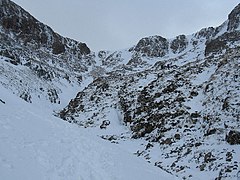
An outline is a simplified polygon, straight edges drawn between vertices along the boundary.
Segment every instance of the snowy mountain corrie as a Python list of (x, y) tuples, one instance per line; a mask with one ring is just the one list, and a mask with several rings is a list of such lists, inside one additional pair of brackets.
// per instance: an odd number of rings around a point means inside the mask
[(37, 20), (19, 6), (9, 0), (0, 0), (0, 108), (1, 122), (0, 175), (5, 179), (80, 179), (84, 180), (123, 179), (236, 179), (239, 170), (240, 138), (239, 108), (240, 98), (239, 68), (240, 54), (239, 48), (240, 36), (240, 4), (236, 6), (223, 24), (218, 27), (205, 28), (196, 33), (189, 35), (182, 35), (169, 39), (159, 36), (152, 36), (141, 39), (138, 43), (130, 48), (118, 51), (108, 51), (92, 52), (84, 43), (60, 36), (50, 28)]
[(160, 36), (153, 36), (141, 39), (136, 45), (129, 49), (114, 52), (104, 51), (99, 51), (97, 61), (105, 73), (101, 77), (95, 78), (93, 82), (76, 96), (59, 114), (61, 118), (69, 122), (85, 127), (98, 127), (108, 132), (103, 138), (121, 144), (123, 134), (112, 133), (111, 128), (115, 126), (115, 121), (108, 116), (112, 109), (117, 112), (119, 121), (126, 125), (132, 132), (131, 138), (146, 140), (142, 148), (137, 151), (136, 155), (145, 157), (147, 161), (152, 163), (170, 173), (184, 179), (202, 179), (206, 176), (210, 179), (229, 179), (236, 178), (239, 168), (239, 147), (240, 141), (239, 105), (240, 99), (239, 94), (240, 83), (239, 50), (240, 4), (229, 14), (228, 20), (218, 27), (205, 28), (189, 36), (181, 35), (171, 39), (167, 39)]

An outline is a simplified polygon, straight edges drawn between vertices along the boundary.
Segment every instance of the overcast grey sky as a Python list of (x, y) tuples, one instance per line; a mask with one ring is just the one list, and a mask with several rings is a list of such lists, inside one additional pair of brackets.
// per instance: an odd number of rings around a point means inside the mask
[(109, 50), (113, 50), (127, 48), (137, 43), (143, 37), (154, 35), (159, 35), (170, 38), (180, 34), (191, 34), (205, 27), (213, 26), (214, 27), (219, 25), (226, 20), (229, 13), (239, 2), (239, 0), (12, 0), (28, 11), (39, 20), (53, 28), (57, 32), (64, 36), (72, 38), (82, 42), (86, 42), (90, 49), (95, 50), (100, 50), (104, 49)]

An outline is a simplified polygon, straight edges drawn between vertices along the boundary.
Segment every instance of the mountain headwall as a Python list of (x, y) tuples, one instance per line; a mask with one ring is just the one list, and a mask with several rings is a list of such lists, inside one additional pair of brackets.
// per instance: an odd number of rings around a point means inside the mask
[[(180, 35), (170, 40), (160, 36), (152, 36), (141, 39), (135, 46), (125, 51), (103, 52), (99, 53), (99, 60), (107, 73), (103, 76), (98, 78), (74, 98), (59, 114), (62, 119), (86, 127), (111, 128), (111, 120), (107, 115), (112, 107), (121, 114), (123, 123), (132, 131), (132, 138), (143, 138), (147, 141), (145, 149), (139, 150), (138, 155), (143, 156), (149, 161), (155, 163), (155, 165), (185, 179), (195, 179), (193, 171), (197, 171), (201, 174), (212, 172), (211, 178), (231, 178), (235, 177), (239, 168), (237, 157), (239, 144), (236, 137), (240, 134), (239, 111), (240, 92), (239, 73), (240, 54), (239, 37), (239, 4), (230, 14), (228, 19), (218, 27), (205, 28), (191, 35)], [(158, 151), (158, 158), (153, 157), (157, 147)]]
[[(108, 51), (92, 52), (86, 44), (59, 35), (50, 28), (37, 20), (19, 6), (9, 0), (0, 0), (0, 85), (13, 92), (26, 101), (32, 103), (46, 101), (55, 104), (62, 104), (62, 101), (69, 102), (64, 108), (60, 109), (56, 115), (66, 121), (85, 127), (92, 127), (103, 133), (102, 138), (121, 145), (127, 138), (135, 139), (140, 138), (144, 140), (142, 148), (137, 151), (136, 155), (145, 157), (148, 161), (170, 173), (184, 179), (195, 179), (200, 176), (210, 175), (212, 179), (224, 179), (235, 178), (239, 169), (240, 107), (240, 70), (240, 4), (235, 7), (223, 24), (218, 27), (204, 28), (197, 32), (190, 35), (182, 35), (169, 39), (157, 35), (143, 38), (133, 47), (120, 51)], [(128, 133), (111, 131), (113, 127), (122, 125), (126, 127)]]

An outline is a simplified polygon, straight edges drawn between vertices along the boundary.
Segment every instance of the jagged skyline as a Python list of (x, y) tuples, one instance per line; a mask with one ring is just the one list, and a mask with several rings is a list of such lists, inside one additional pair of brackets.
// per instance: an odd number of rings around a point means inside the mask
[(180, 34), (191, 34), (199, 30), (204, 27), (217, 26), (225, 20), (226, 20), (229, 12), (238, 4), (237, 0), (228, 1), (224, 0), (216, 0), (210, 1), (206, 0), (202, 1), (182, 1), (172, 0), (164, 1), (154, 0), (150, 2), (145, 0), (131, 1), (124, 0), (119, 2), (107, 0), (102, 1), (94, 0), (89, 1), (85, 0), (71, 0), (71, 2), (62, 0), (40, 1), (16, 0), (12, 0), (27, 10), (38, 19), (52, 27), (54, 30), (62, 35), (81, 41), (86, 42), (92, 50), (100, 50), (104, 49), (111, 50), (126, 48), (134, 44), (144, 36), (159, 35), (170, 38)]

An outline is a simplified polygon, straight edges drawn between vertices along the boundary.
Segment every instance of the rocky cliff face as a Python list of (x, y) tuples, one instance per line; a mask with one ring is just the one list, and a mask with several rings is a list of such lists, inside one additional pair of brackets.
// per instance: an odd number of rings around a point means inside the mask
[(56, 33), (49, 27), (38, 21), (22, 8), (11, 1), (7, 0), (2, 0), (0, 8), (0, 38), (1, 42), (0, 47), (1, 62), (0, 67), (2, 70), (1, 79), (0, 83), (6, 87), (12, 89), (12, 91), (28, 102), (33, 102), (33, 99), (46, 99), (53, 103), (61, 103), (59, 96), (62, 92), (62, 87), (73, 86), (79, 86), (84, 78), (83, 76), (87, 73), (89, 68), (94, 64), (93, 54), (85, 43), (78, 42), (69, 38), (65, 38)]
[[(215, 28), (210, 27), (188, 36), (180, 35), (173, 39), (167, 39), (160, 36), (154, 36), (143, 38), (133, 47), (126, 51), (114, 52), (100, 52), (100, 61), (107, 74), (97, 79), (77, 95), (59, 114), (62, 119), (87, 127), (102, 127), (108, 121), (106, 128), (111, 127), (111, 119), (107, 115), (112, 108), (120, 112), (123, 121), (132, 133), (132, 138), (146, 138), (146, 145), (136, 153), (144, 157), (157, 166), (184, 179), (195, 179), (194, 171), (204, 174), (211, 171), (213, 178), (233, 178), (237, 173), (239, 166), (237, 156), (239, 152), (238, 147), (231, 144), (239, 144), (237, 140), (240, 125), (239, 120), (239, 87), (239, 33), (238, 24), (240, 12), (238, 6), (229, 14), (229, 19), (220, 26)], [(158, 159), (153, 155), (158, 150)]]
[[(39, 48), (42, 47), (52, 51), (53, 54), (60, 54), (69, 51), (72, 53), (77, 50), (81, 55), (86, 55), (90, 53), (90, 49), (83, 43), (77, 42), (63, 37), (56, 33), (49, 27), (43, 24), (30, 15), (30, 14), (17, 5), (10, 1), (3, 0), (1, 6), (1, 10), (0, 15), (1, 21), (2, 31), (8, 34), (13, 33), (18, 41), (19, 41), (23, 44), (28, 44)], [(69, 47), (67, 41), (72, 41), (74, 47)]]
[(228, 18), (228, 27), (227, 29), (228, 31), (232, 31), (239, 30), (240, 26), (240, 13), (239, 15), (240, 8), (240, 4), (238, 4), (232, 11), (229, 15)]
[[(103, 138), (120, 144), (128, 138), (128, 134), (107, 131), (116, 125), (116, 117), (119, 125), (123, 124), (127, 127), (131, 138), (143, 138), (145, 143), (135, 154), (144, 156), (148, 161), (165, 170), (184, 179), (192, 179), (210, 173), (212, 178), (235, 178), (239, 167), (239, 113), (240, 90), (239, 73), (240, 55), (239, 51), (240, 31), (239, 27), (240, 17), (239, 4), (229, 15), (228, 20), (218, 27), (205, 28), (191, 35), (180, 35), (170, 40), (160, 36), (151, 36), (142, 39), (132, 48), (121, 51), (101, 51), (97, 53), (91, 52), (86, 44), (63, 37), (56, 33), (49, 27), (41, 23), (21, 8), (9, 0), (1, 0), (0, 5), (0, 67), (1, 71), (0, 84), (9, 89), (28, 102), (43, 100), (61, 104), (63, 96), (67, 87), (79, 89), (76, 97), (70, 100), (69, 104), (57, 114), (61, 119), (86, 127), (99, 128), (103, 130)], [(117, 114), (114, 119), (111, 115), (113, 110)], [(83, 85), (87, 79), (91, 80), (88, 85)]]

